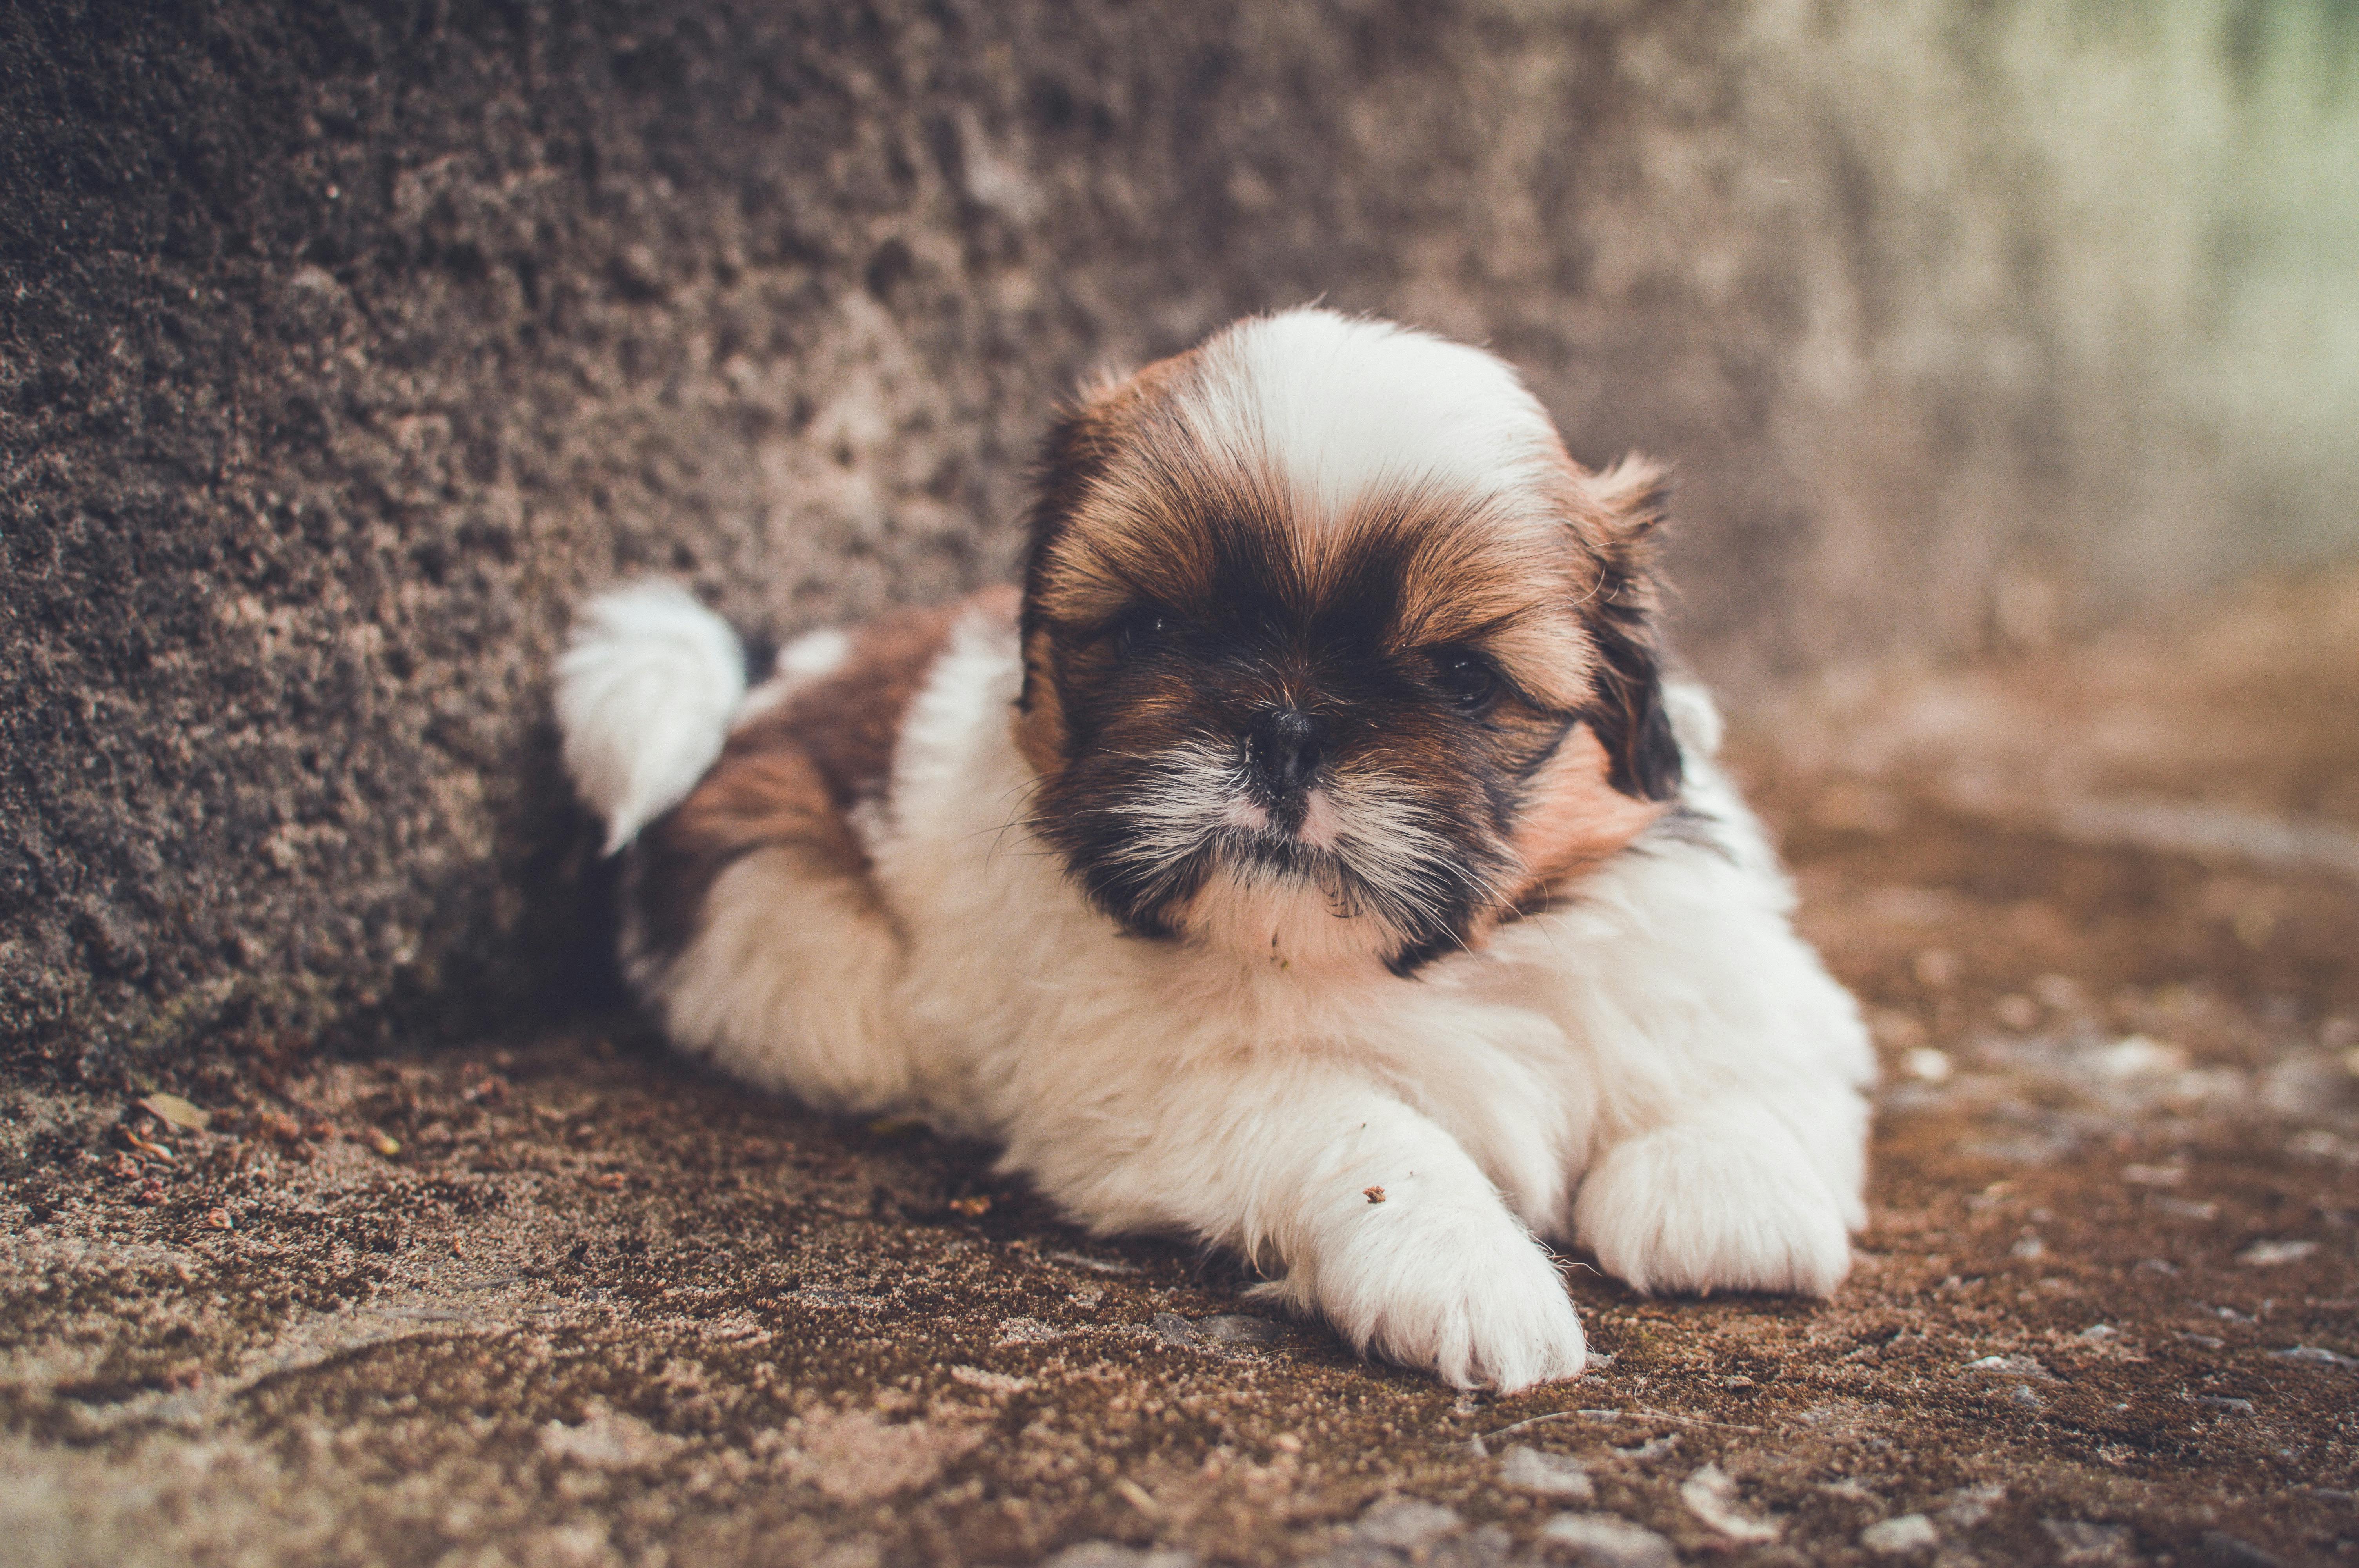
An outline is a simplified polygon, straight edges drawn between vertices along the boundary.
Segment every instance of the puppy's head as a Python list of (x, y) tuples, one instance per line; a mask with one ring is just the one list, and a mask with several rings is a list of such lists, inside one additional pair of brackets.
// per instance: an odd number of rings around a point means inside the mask
[(1240, 322), (1190, 352), (1093, 390), (1051, 434), (1035, 515), (1024, 611), (1026, 673), (1018, 736), (1041, 781), (1033, 818), (1095, 903), (1136, 933), (1224, 946), (1289, 968), (1383, 965), (1403, 974), (1481, 935), (1558, 880), (1627, 844), (1679, 790), (1680, 757), (1660, 701), (1652, 584), (1641, 541), (1658, 518), (1660, 472), (1640, 460), (1592, 474), (1570, 460), (1544, 412), (1505, 363), (1482, 351), (1378, 322), (1305, 310)]

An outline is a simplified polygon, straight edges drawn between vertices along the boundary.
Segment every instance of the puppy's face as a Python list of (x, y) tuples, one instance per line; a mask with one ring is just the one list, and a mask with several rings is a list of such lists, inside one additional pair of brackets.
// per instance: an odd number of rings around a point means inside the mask
[(1569, 460), (1545, 415), (1504, 364), (1479, 351), (1321, 310), (1241, 322), (1193, 351), (1095, 391), (1051, 436), (1024, 605), (1026, 687), (1018, 735), (1041, 780), (1032, 818), (1097, 904), (1136, 933), (1217, 945), (1284, 968), (1414, 969), (1548, 897), (1551, 885), (1627, 844), (1678, 790), (1680, 759), (1659, 704), (1649, 581), (1637, 542), (1654, 521), (1658, 474), (1641, 462), (1591, 475)]

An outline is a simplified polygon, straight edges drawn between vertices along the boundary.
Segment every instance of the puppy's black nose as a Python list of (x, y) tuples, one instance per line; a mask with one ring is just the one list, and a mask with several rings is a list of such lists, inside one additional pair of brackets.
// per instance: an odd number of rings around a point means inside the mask
[(1256, 722), (1248, 736), (1249, 756), (1256, 779), (1273, 794), (1282, 798), (1306, 789), (1324, 758), (1324, 727), (1319, 719), (1288, 706), (1266, 710)]

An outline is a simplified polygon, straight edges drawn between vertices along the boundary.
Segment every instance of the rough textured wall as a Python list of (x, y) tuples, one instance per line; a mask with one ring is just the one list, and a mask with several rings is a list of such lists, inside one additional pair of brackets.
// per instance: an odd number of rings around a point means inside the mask
[(17, 4), (0, 24), (0, 1047), (18, 1067), (505, 1023), (602, 994), (590, 844), (556, 773), (544, 673), (574, 596), (625, 571), (681, 572), (742, 621), (780, 633), (995, 578), (1010, 567), (1022, 467), (1048, 400), (1092, 366), (1171, 351), (1237, 312), (1321, 296), (1488, 340), (1525, 367), (1586, 458), (1640, 445), (1680, 461), (1685, 641), (1723, 682), (1758, 685), (1839, 660), (2044, 638), (2063, 619), (2250, 564), (2349, 549), (2359, 309), (2345, 279), (2359, 221), (2359, 59), (2348, 5), (1617, 5), (876, 4), (755, 0), (679, 5), (222, 1), (211, 5)]

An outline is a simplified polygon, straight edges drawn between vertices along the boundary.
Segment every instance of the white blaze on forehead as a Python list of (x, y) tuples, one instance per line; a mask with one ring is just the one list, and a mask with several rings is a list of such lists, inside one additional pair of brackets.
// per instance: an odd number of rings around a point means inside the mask
[(1238, 323), (1205, 345), (1201, 379), (1181, 395), (1185, 416), (1206, 447), (1280, 478), (1302, 523), (1316, 525), (1342, 520), (1364, 498), (1407, 490), (1446, 491), (1453, 500), (1514, 500), (1519, 492), (1532, 494), (1555, 467), (1560, 449), (1546, 413), (1508, 365), (1488, 352), (1396, 326), (1309, 308)]

